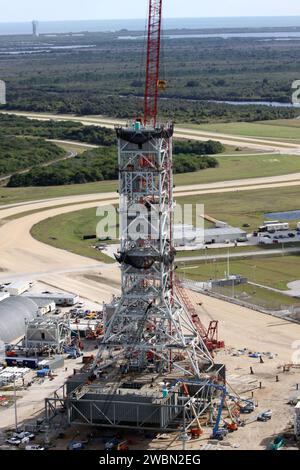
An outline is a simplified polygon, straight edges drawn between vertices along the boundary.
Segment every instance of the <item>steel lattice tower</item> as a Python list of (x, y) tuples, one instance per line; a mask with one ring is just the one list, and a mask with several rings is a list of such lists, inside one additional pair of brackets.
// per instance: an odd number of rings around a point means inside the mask
[(142, 126), (139, 121), (127, 127), (117, 128), (119, 161), (120, 229), (121, 249), (116, 257), (121, 266), (122, 286), (122, 294), (117, 308), (109, 322), (99, 351), (100, 356), (105, 349), (111, 350), (120, 349), (119, 356), (128, 359), (128, 371), (132, 368), (141, 372), (151, 365), (158, 372), (166, 372), (176, 369), (185, 375), (199, 377), (203, 366), (212, 365), (212, 359), (201, 338), (197, 333), (189, 315), (178, 301), (174, 287), (174, 260), (175, 252), (173, 244), (173, 205), (172, 139), (173, 125)]
[[(158, 90), (163, 84), (159, 77), (162, 15), (162, 0), (149, 0), (146, 73), (144, 104), (144, 119), (137, 120), (126, 127), (120, 127), (116, 129), (118, 141), (120, 237), (121, 241), (120, 252), (116, 257), (121, 266), (122, 286), (121, 298), (112, 318), (107, 319), (105, 334), (99, 350), (98, 363), (108, 359), (108, 363), (114, 363), (116, 359), (116, 347), (120, 350), (119, 356), (126, 360), (125, 370), (135, 369), (141, 371), (152, 367), (158, 372), (166, 372), (176, 369), (187, 375), (199, 377), (202, 366), (212, 365), (213, 361), (201, 337), (197, 332), (189, 314), (180, 303), (176, 295), (174, 284), (174, 263), (175, 251), (173, 243), (173, 220), (174, 202), (173, 197), (172, 124), (162, 125), (157, 123)], [(105, 359), (104, 350), (109, 350)]]

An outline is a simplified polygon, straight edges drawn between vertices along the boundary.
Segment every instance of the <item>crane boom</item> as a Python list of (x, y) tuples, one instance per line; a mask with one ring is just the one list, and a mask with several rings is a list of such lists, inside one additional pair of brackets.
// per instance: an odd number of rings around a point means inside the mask
[(146, 75), (144, 102), (144, 124), (152, 124), (156, 126), (158, 99), (159, 76), (160, 60), (161, 34), (162, 22), (162, 0), (149, 0), (149, 10), (148, 29), (147, 50)]

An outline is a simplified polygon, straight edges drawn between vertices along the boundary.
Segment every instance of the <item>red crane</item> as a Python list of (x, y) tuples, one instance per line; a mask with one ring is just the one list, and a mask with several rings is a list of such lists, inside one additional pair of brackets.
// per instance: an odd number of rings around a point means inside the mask
[(225, 342), (218, 339), (218, 321), (212, 320), (209, 324), (208, 329), (204, 326), (189, 296), (187, 291), (184, 287), (179, 279), (176, 279), (175, 283), (176, 285), (176, 291), (186, 310), (190, 315), (193, 323), (196, 329), (199, 333), (209, 351), (212, 351), (216, 349), (221, 349), (225, 347)]
[(165, 89), (166, 84), (164, 80), (159, 80), (160, 58), (161, 41), (162, 19), (162, 0), (149, 0), (149, 9), (148, 30), (147, 49), (146, 78), (144, 100), (144, 125), (149, 124), (156, 125), (158, 102), (158, 89)]

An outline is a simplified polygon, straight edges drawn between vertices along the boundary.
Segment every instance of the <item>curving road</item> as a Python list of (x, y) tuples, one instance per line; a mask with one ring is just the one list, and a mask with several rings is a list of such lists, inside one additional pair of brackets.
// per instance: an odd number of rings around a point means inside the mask
[[(0, 281), (10, 278), (21, 277), (40, 279), (64, 289), (73, 291), (76, 289), (81, 295), (90, 299), (97, 297), (102, 300), (109, 300), (111, 293), (116, 293), (116, 288), (108, 289), (106, 284), (83, 283), (81, 277), (76, 280), (76, 272), (99, 269), (104, 270), (107, 281), (119, 282), (119, 275), (117, 267), (94, 262), (90, 259), (46, 245), (34, 239), (30, 233), (32, 226), (47, 218), (61, 214), (102, 205), (117, 204), (118, 200), (115, 193), (104, 193), (100, 194), (78, 195), (0, 206), (0, 245), (1, 249), (0, 270)], [(188, 186), (180, 186), (175, 189), (175, 196), (197, 195), (215, 193), (219, 193), (285, 186), (300, 186), (300, 173), (278, 177), (254, 178), (245, 180), (231, 181)], [(17, 215), (19, 217), (11, 221), (7, 219)]]
[[(238, 136), (227, 134), (191, 129), (176, 125), (174, 136), (177, 138), (183, 138), (192, 140), (203, 141), (210, 139), (215, 139), (226, 145), (244, 147), (266, 152), (273, 152), (287, 154), (300, 154), (300, 144), (278, 140), (274, 140), (266, 138), (258, 138)], [(119, 119), (112, 119), (101, 116), (84, 116), (80, 117), (72, 115), (60, 115), (44, 113), (24, 112), (13, 112), (5, 111), (5, 113), (28, 117), (28, 118), (42, 120), (53, 120), (57, 121), (68, 120), (82, 123), (84, 125), (96, 125), (112, 129), (117, 125), (122, 125), (126, 124), (126, 121)]]

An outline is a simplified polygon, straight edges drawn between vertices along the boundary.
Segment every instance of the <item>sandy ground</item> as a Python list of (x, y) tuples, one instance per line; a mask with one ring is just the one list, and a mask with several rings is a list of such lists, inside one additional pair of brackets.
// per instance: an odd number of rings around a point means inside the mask
[[(21, 391), (17, 394), (22, 396), (17, 401), (17, 409), (18, 423), (21, 424), (24, 419), (38, 417), (44, 409), (44, 399), (52, 395), (54, 391), (61, 387), (65, 382), (67, 377), (71, 375), (73, 370), (77, 366), (79, 369), (79, 365), (82, 361), (81, 357), (75, 360), (65, 360), (65, 366), (69, 370), (62, 369), (53, 373), (56, 375), (51, 382), (47, 377), (41, 384), (37, 381), (32, 385), (28, 391)], [(7, 428), (13, 427), (15, 422), (14, 407), (11, 407), (5, 410), (1, 410), (0, 417), (0, 430), (3, 430)]]

